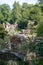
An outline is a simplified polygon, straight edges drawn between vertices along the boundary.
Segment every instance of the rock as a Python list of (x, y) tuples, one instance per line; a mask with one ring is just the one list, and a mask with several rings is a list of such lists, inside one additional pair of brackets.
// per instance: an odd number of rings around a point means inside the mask
[(21, 34), (16, 34), (18, 35), (12, 36), (11, 41), (11, 42), (15, 43), (19, 43), (17, 44), (24, 42), (26, 42), (26, 38)]

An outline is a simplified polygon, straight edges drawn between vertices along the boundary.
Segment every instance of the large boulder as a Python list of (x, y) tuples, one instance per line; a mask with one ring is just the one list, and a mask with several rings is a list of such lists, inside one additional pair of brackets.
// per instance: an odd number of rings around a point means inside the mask
[(17, 44), (24, 42), (26, 42), (26, 38), (22, 35), (24, 34), (18, 34), (11, 37), (11, 42), (15, 43), (19, 43)]
[(25, 44), (26, 44), (26, 38), (22, 35), (24, 34), (19, 34), (12, 36), (10, 40), (12, 50), (14, 51), (18, 51), (18, 48)]

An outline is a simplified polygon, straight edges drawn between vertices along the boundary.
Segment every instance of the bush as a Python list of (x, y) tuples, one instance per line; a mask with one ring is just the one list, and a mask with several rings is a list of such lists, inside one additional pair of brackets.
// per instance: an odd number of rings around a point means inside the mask
[(37, 28), (37, 35), (39, 35), (43, 33), (43, 20), (42, 20), (38, 23)]

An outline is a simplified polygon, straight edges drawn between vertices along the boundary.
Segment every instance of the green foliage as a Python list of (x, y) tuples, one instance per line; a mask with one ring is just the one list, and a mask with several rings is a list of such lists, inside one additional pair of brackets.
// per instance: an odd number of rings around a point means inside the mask
[(6, 34), (6, 32), (2, 24), (0, 24), (0, 38), (4, 39), (4, 38)]
[(6, 21), (9, 21), (10, 19), (10, 9), (9, 5), (5, 4), (1, 4), (3, 5), (0, 5), (0, 22), (2, 23)]
[[(28, 4), (26, 3), (23, 4), (21, 8), (20, 4), (17, 2), (14, 3), (14, 5), (13, 5), (13, 10), (12, 10), (12, 13), (13, 15), (12, 15), (12, 18), (14, 22), (17, 22), (18, 23), (18, 26), (20, 29), (23, 29), (24, 28), (27, 27), (27, 22), (29, 17), (28, 16), (29, 16), (29, 11), (27, 7), (28, 7)], [(27, 6), (26, 5), (27, 5)], [(25, 6), (26, 6), (26, 7)], [(27, 9), (26, 8), (27, 8)]]
[(41, 19), (37, 26), (37, 35), (43, 34), (43, 19)]
[(0, 65), (7, 65), (7, 61), (1, 60), (0, 61)]
[(15, 23), (16, 22), (21, 19), (21, 8), (19, 2), (15, 2), (13, 5), (12, 15), (12, 19)]
[(37, 0), (40, 2), (38, 3), (43, 3), (43, 0)]
[(35, 6), (31, 8), (30, 15), (30, 19), (36, 22), (37, 24), (40, 19), (41, 13), (41, 9), (39, 7)]
[(33, 5), (27, 3), (23, 3), (22, 6), (18, 3), (20, 2), (14, 2), (13, 7), (13, 9), (11, 11), (9, 5), (5, 4), (0, 5), (0, 23), (6, 22), (6, 21), (12, 24), (16, 22), (18, 23), (18, 27), (21, 29), (26, 28), (28, 23), (27, 24), (28, 20), (31, 20), (35, 22), (35, 24), (39, 24), (38, 23), (40, 20), (42, 16), (43, 18), (43, 4), (39, 4)]
[(4, 18), (1, 12), (0, 13), (0, 23), (3, 23)]
[(42, 57), (43, 55), (43, 41), (40, 41), (39, 45), (38, 43), (36, 47), (39, 48), (37, 50), (39, 55)]

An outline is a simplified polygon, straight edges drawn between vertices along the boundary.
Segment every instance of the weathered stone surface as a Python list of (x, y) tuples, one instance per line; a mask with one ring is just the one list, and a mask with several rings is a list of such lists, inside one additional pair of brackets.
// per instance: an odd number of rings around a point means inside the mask
[(23, 60), (24, 57), (25, 56), (16, 52), (12, 52), (6, 49), (7, 50), (0, 50), (0, 59), (5, 60)]
[(13, 36), (12, 35), (11, 41), (14, 43), (18, 43), (18, 44), (22, 42), (26, 42), (26, 38), (22, 35), (24, 34), (18, 34)]

